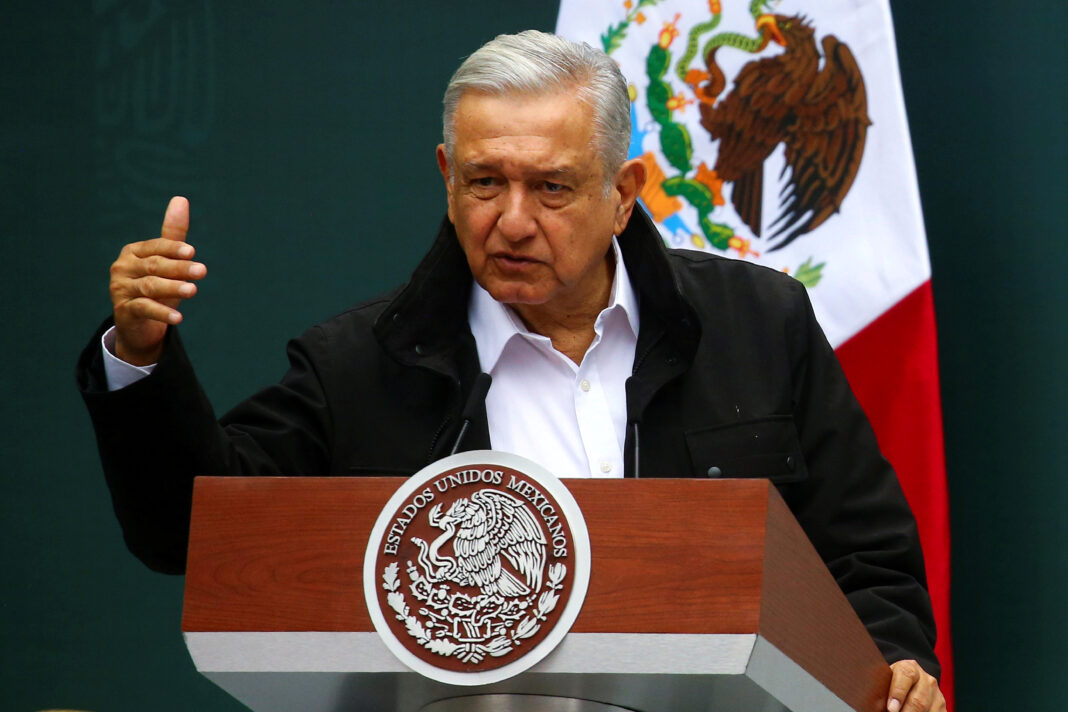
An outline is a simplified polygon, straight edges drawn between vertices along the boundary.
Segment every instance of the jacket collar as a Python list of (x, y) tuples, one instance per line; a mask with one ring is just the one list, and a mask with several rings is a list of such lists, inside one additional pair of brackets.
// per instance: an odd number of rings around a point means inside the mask
[[(660, 234), (644, 210), (636, 207), (625, 230), (618, 238), (622, 252), (639, 300), (641, 328), (639, 332), (631, 378), (626, 382), (626, 394), (628, 427), (640, 422), (645, 409), (660, 389), (689, 369), (693, 362), (701, 335), (701, 326), (694, 309), (684, 295), (678, 273), (674, 270)], [(631, 433), (628, 431), (626, 453), (632, 453)], [(633, 463), (628, 460), (627, 473), (633, 472)]]
[(635, 206), (627, 227), (618, 237), (621, 251), (641, 306), (642, 328), (645, 329), (645, 315), (650, 314), (665, 322), (665, 327), (672, 332), (680, 331), (684, 341), (690, 341), (695, 335), (699, 336), (699, 327), (694, 309), (684, 296), (679, 277), (673, 268), (659, 232), (641, 206)]
[(409, 280), (377, 319), (374, 328), (375, 336), (383, 347), (402, 363), (432, 365), (435, 360), (450, 353), (455, 346), (458, 334), (469, 334), (467, 323), (467, 308), (472, 276), (452, 225), (446, 216), (442, 221), (431, 249), (418, 265)]

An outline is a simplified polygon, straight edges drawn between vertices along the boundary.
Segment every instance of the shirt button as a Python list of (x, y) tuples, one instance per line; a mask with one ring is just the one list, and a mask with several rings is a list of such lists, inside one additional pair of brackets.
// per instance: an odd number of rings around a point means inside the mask
[(612, 467), (611, 463), (607, 461), (603, 461), (600, 466), (601, 472), (607, 474), (612, 471)]
[(591, 387), (589, 380), (583, 379), (580, 383), (580, 387), (583, 392), (589, 392)]

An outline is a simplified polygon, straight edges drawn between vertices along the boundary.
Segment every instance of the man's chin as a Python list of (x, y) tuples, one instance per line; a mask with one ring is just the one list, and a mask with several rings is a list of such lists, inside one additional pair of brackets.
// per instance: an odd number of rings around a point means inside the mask
[(542, 304), (548, 301), (548, 294), (530, 285), (509, 283), (491, 283), (487, 285), (482, 285), (494, 300), (503, 304), (512, 305), (533, 305)]

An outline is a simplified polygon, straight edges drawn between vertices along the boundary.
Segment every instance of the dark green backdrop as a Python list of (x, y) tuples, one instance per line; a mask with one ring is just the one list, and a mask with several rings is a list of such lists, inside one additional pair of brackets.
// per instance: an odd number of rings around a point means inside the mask
[[(511, 3), (484, 14), (468, 3), (362, 3), (302, 2), (248, 3), (99, 0), (88, 2), (17, 3), (0, 13), (0, 226), (7, 269), (3, 280), (2, 485), (0, 492), (0, 710), (71, 706), (91, 710), (236, 710), (242, 708), (193, 671), (179, 633), (182, 579), (150, 573), (126, 552), (103, 483), (88, 422), (71, 381), (75, 356), (107, 309), (107, 267), (123, 242), (154, 236), (168, 195), (184, 192), (193, 202), (193, 240), (211, 270), (198, 298), (187, 307), (186, 340), (208, 391), (220, 411), (283, 371), (283, 342), (308, 325), (403, 279), (426, 246), (444, 205), (434, 162), (441, 90), (458, 60), (498, 32), (554, 27), (556, 3)], [(1056, 709), (1062, 707), (1061, 668), (1068, 657), (1066, 525), (1068, 350), (1064, 192), (1066, 85), (1063, 3), (1041, 2), (1022, 10), (991, 2), (894, 4), (898, 43), (933, 263), (941, 347), (947, 448), (953, 511), (956, 650), (960, 709)]]

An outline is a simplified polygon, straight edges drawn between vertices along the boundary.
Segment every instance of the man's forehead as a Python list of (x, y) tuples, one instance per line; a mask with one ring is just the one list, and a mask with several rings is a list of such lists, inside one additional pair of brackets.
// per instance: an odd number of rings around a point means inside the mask
[[(490, 171), (498, 171), (506, 168), (517, 167), (519, 162), (513, 156), (502, 156), (497, 158), (470, 160), (464, 160), (459, 163), (459, 170), (466, 174), (474, 174)], [(536, 166), (527, 167), (524, 172), (535, 177), (548, 178), (563, 178), (573, 175), (577, 175), (580, 171), (579, 167), (563, 161), (548, 162), (543, 160)]]

